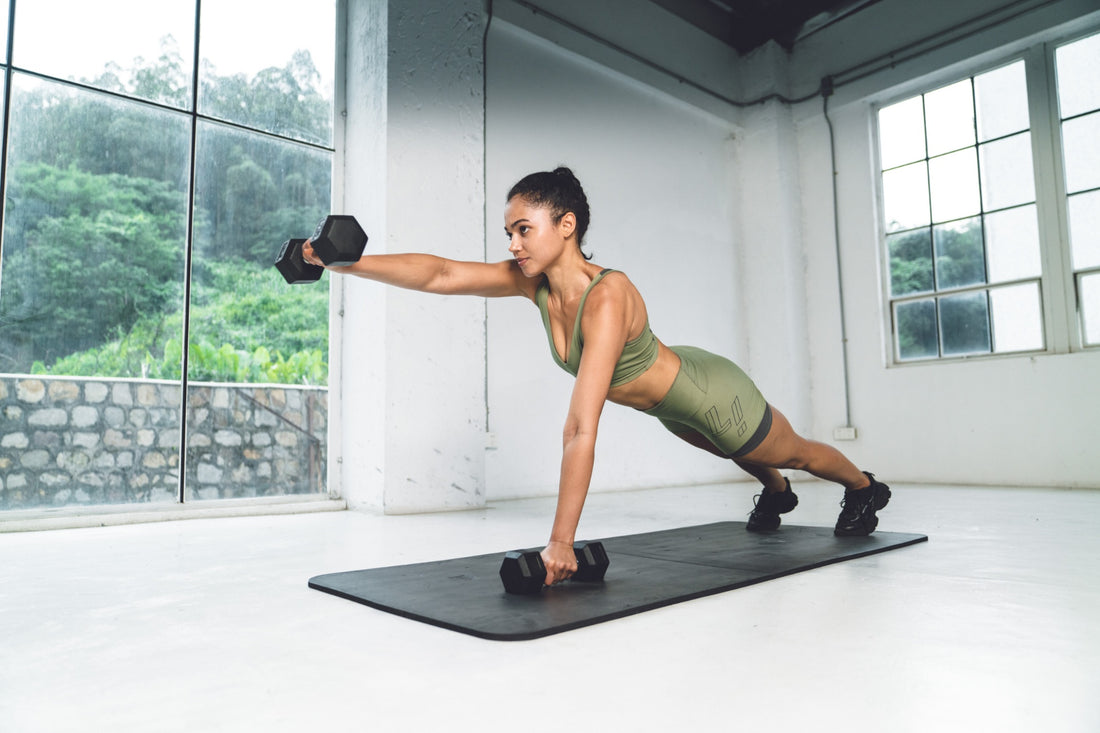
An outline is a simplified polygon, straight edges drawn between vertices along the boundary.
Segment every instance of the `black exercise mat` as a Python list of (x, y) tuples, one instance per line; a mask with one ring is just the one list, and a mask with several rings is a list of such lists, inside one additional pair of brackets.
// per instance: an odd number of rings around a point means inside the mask
[(878, 532), (866, 537), (834, 537), (832, 527), (785, 526), (773, 533), (749, 533), (742, 522), (720, 522), (602, 540), (611, 562), (604, 583), (567, 582), (528, 596), (506, 594), (498, 573), (504, 552), (472, 557), (322, 575), (310, 579), (309, 587), (401, 616), (483, 638), (497, 640), (528, 640), (746, 586), (806, 570), (927, 541), (926, 535)]

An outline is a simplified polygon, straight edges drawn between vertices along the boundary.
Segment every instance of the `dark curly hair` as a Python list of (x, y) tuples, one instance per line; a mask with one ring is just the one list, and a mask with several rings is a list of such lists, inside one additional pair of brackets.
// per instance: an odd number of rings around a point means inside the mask
[[(561, 166), (552, 171), (531, 173), (520, 180), (509, 190), (506, 201), (511, 201), (514, 197), (519, 196), (532, 206), (548, 208), (556, 225), (567, 212), (573, 212), (577, 221), (576, 233), (578, 246), (583, 243), (583, 239), (590, 222), (590, 211), (586, 195), (578, 179), (568, 167)], [(584, 255), (586, 259), (590, 259), (590, 255)]]

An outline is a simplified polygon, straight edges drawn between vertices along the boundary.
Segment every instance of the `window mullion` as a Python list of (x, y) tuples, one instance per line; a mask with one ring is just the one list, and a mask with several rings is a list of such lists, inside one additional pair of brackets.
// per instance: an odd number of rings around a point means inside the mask
[(1048, 351), (1064, 353), (1080, 347), (1080, 335), (1076, 323), (1076, 298), (1071, 269), (1060, 126), (1052, 45), (1044, 44), (1030, 50), (1026, 57), (1027, 82), (1031, 128), (1042, 268), (1042, 299)]

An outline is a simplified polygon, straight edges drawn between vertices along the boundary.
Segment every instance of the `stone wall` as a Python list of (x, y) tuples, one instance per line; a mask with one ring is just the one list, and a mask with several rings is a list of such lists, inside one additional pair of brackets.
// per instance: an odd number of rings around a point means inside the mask
[[(129, 504), (177, 501), (179, 491), (182, 386), (174, 382), (5, 376), (0, 378), (0, 511), (78, 505)], [(186, 500), (325, 493), (325, 436), (327, 425), (327, 388), (193, 383), (188, 386), (185, 479)]]

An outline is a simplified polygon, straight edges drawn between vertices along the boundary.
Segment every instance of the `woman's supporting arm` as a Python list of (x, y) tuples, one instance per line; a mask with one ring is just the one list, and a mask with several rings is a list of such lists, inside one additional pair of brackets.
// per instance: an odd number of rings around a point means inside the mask
[(629, 329), (625, 295), (620, 287), (599, 287), (589, 296), (582, 320), (584, 347), (563, 433), (563, 450), (557, 508), (549, 542), (542, 554), (547, 570), (547, 585), (569, 577), (577, 567), (572, 547), (592, 475), (598, 426), (614, 370), (626, 342)]

